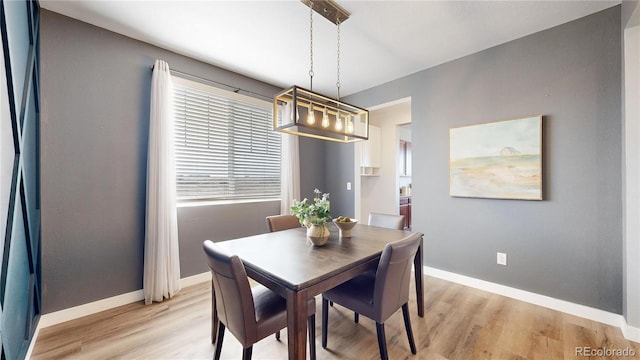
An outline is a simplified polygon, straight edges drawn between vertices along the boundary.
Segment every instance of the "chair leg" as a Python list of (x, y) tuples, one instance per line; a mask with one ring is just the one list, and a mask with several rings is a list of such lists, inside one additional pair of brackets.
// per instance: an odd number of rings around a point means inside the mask
[(312, 315), (308, 317), (309, 349), (310, 356), (310, 360), (316, 360), (316, 349), (315, 338), (316, 334), (315, 327), (315, 314), (312, 314)]
[(408, 303), (405, 303), (402, 307), (402, 309), (404, 320), (406, 330), (412, 354), (416, 354), (417, 353), (416, 349), (413, 335), (410, 320), (409, 311), (408, 307)]
[(378, 342), (381, 360), (388, 360), (388, 354), (386, 344), (386, 339), (384, 325), (385, 324), (376, 322), (376, 326)]
[(245, 348), (244, 347), (243, 352), (242, 360), (251, 360), (252, 356), (252, 346), (247, 347), (249, 348)]
[(359, 314), (356, 312), (354, 312), (354, 321), (355, 323), (359, 323)]
[(326, 300), (323, 296), (322, 303), (322, 347), (326, 349), (327, 348), (328, 318), (328, 300)]
[(212, 280), (211, 288), (212, 290), (211, 297), (212, 295), (212, 312), (211, 333), (211, 343), (216, 345), (217, 333), (216, 331), (218, 326), (219, 320), (216, 308), (216, 298), (214, 285)]
[(219, 322), (218, 334), (217, 335), (216, 347), (214, 356), (214, 360), (220, 360), (221, 350), (223, 343), (224, 335), (225, 331), (225, 327), (223, 323)]
[(280, 341), (280, 331), (277, 331), (275, 334), (276, 340)]

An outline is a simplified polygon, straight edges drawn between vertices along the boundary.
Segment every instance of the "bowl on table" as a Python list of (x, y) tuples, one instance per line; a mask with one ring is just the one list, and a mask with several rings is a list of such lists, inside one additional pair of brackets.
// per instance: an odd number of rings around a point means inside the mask
[(349, 220), (348, 221), (344, 220), (343, 221), (344, 217), (338, 217), (340, 218), (333, 219), (333, 223), (339, 228), (339, 236), (347, 238), (351, 237), (351, 231), (353, 227), (357, 224), (358, 220), (356, 219), (345, 218)]

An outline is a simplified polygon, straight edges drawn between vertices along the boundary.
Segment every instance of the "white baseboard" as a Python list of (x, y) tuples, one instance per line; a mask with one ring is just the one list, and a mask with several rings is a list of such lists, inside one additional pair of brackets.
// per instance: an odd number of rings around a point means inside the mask
[[(629, 325), (622, 315), (612, 313), (582, 305), (490, 282), (426, 266), (422, 269), (424, 274), (460, 284), (541, 306), (573, 315), (596, 321), (620, 328), (625, 338), (632, 341), (640, 342), (640, 328)], [(132, 292), (93, 302), (51, 313), (42, 315), (27, 353), (26, 359), (29, 359), (40, 329), (124, 305), (139, 301), (144, 300), (143, 289)], [(210, 271), (181, 279), (181, 287), (186, 287), (211, 280)]]
[(634, 327), (627, 324), (623, 316), (621, 315), (551, 297), (482, 280), (426, 266), (424, 266), (423, 273), (427, 275), (493, 293), (562, 312), (606, 324), (620, 328), (625, 338), (632, 341), (640, 342), (640, 328)]
[(77, 306), (54, 312), (42, 315), (39, 322), (39, 327), (44, 328), (75, 319), (124, 305), (143, 300), (144, 299), (143, 290), (138, 290), (133, 292), (127, 293), (112, 297)]
[(201, 283), (210, 281), (212, 280), (212, 276), (210, 271), (207, 271), (207, 272), (199, 274), (184, 278), (181, 279), (181, 287), (183, 288)]
[(139, 301), (144, 300), (143, 290), (138, 290), (133, 292), (127, 293), (109, 298), (89, 303), (42, 315), (39, 320), (38, 324), (26, 355), (26, 359), (30, 359), (31, 354), (41, 329), (61, 323), (117, 307)]
[[(85, 304), (47, 314), (41, 316), (38, 327), (44, 328), (99, 312), (111, 309), (120, 306), (125, 305), (139, 301), (144, 300), (143, 289), (131, 292)], [(210, 272), (203, 273), (181, 279), (180, 282), (182, 288), (211, 280), (211, 276)]]
[(624, 337), (628, 340), (634, 341), (635, 342), (640, 343), (640, 327), (635, 327), (628, 324), (627, 324), (626, 320), (623, 319), (623, 323), (621, 327), (622, 332)]
[[(26, 355), (26, 359), (30, 359), (31, 354), (40, 330), (40, 329), (52, 326), (61, 323), (117, 307), (144, 300), (143, 290), (138, 290), (132, 292), (123, 294), (105, 299), (46, 314), (41, 316), (30, 345)], [(180, 283), (182, 288), (211, 280), (211, 272), (207, 272), (180, 279)]]

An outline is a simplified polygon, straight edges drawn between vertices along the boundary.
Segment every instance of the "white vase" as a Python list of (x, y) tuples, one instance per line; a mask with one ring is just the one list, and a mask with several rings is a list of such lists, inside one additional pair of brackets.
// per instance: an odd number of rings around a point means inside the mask
[(330, 234), (329, 229), (326, 224), (320, 224), (318, 225), (312, 225), (307, 228), (307, 237), (311, 243), (315, 246), (323, 246), (328, 241)]

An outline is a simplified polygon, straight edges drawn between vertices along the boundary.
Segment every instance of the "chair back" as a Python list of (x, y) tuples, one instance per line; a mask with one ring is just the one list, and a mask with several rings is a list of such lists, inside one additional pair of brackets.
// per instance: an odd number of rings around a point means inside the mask
[(403, 305), (408, 302), (409, 294), (409, 282), (412, 271), (412, 265), (421, 240), (420, 236), (411, 236), (386, 245), (382, 253), (376, 273), (376, 278), (374, 288), (373, 304), (374, 320), (379, 322), (383, 322)]
[(254, 343), (257, 331), (257, 327), (253, 297), (244, 265), (238, 256), (231, 256), (227, 254), (210, 240), (206, 240), (203, 245), (212, 274), (212, 280), (216, 296), (216, 309), (220, 320), (244, 347)]
[(266, 221), (270, 232), (280, 231), (295, 228), (301, 227), (299, 220), (296, 216), (292, 215), (275, 215), (271, 216), (267, 216)]
[(387, 228), (400, 230), (404, 229), (405, 221), (405, 215), (394, 215), (378, 213), (370, 213), (368, 220), (368, 225)]

